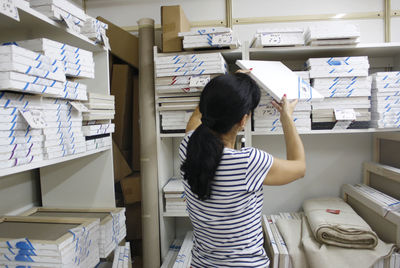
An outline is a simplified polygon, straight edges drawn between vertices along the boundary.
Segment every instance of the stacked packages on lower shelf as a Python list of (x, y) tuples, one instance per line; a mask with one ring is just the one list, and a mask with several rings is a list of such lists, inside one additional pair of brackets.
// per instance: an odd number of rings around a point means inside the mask
[(379, 72), (372, 75), (373, 80), (372, 89), (372, 95), (371, 99), (372, 105), (372, 123), (373, 127), (380, 128), (400, 128), (400, 72)]
[(124, 246), (119, 246), (115, 249), (113, 262), (112, 264), (112, 268), (131, 268), (132, 266), (131, 252), (130, 243), (128, 242), (126, 242)]
[(125, 208), (103, 209), (79, 209), (38, 207), (30, 210), (22, 214), (22, 216), (37, 217), (42, 217), (59, 218), (62, 222), (64, 218), (76, 218), (99, 219), (100, 221), (99, 225), (98, 249), (100, 258), (106, 258), (126, 236), (125, 212)]
[(188, 32), (182, 32), (178, 33), (178, 36), (183, 37), (183, 47), (185, 50), (205, 48), (236, 48), (240, 45), (239, 41), (237, 37), (234, 33), (231, 28), (219, 27), (208, 27), (210, 28), (193, 29)]
[(67, 26), (76, 32), (81, 32), (81, 28), (86, 20), (86, 15), (83, 9), (80, 8), (67, 0), (27, 0), (30, 4), (31, 8), (32, 8), (42, 13), (52, 19), (58, 21), (65, 21), (67, 24)]
[(62, 43), (58, 42), (45, 38), (40, 38), (36, 39), (11, 42), (14, 44), (21, 47), (37, 52), (61, 62), (61, 63), (64, 68), (66, 76), (78, 78), (94, 78), (95, 74), (93, 55), (93, 53), (89, 51), (85, 50)]
[(202, 53), (200, 54), (179, 54), (171, 56), (161, 56), (157, 55), (155, 58), (156, 79), (155, 83), (156, 97), (161, 124), (161, 132), (167, 133), (176, 132), (184, 132), (187, 123), (193, 110), (198, 106), (200, 93), (209, 80), (216, 75), (227, 73), (227, 65), (221, 53)]
[[(314, 89), (323, 94), (325, 98), (323, 102), (312, 102), (312, 129), (352, 128), (369, 128), (371, 117), (370, 109), (371, 105), (369, 98), (371, 95), (371, 81), (368, 76), (369, 64), (367, 56), (360, 56), (358, 57), (343, 57), (321, 58), (312, 58), (308, 60), (306, 64), (310, 72), (310, 76)], [(348, 122), (337, 123), (337, 112), (344, 109), (351, 109), (356, 116)]]
[(94, 267), (99, 261), (99, 250), (97, 242), (99, 238), (99, 219), (65, 218), (62, 220), (54, 218), (30, 217), (5, 217), (0, 219), (0, 252), (2, 252), (0, 259), (0, 266), (5, 267), (35, 267), (68, 268), (83, 268)]
[(164, 187), (163, 189), (165, 201), (165, 212), (180, 213), (185, 213), (186, 211), (186, 201), (184, 192), (184, 188), (182, 180), (183, 179), (171, 178)]
[(359, 43), (360, 31), (356, 25), (350, 24), (336, 23), (311, 25), (308, 29), (305, 35), (306, 44), (313, 46), (330, 45), (348, 45), (355, 44)]
[(175, 239), (171, 245), (170, 244), (169, 250), (160, 268), (172, 268), (174, 265), (182, 245), (183, 241), (184, 240), (176, 239)]
[(283, 46), (303, 46), (305, 42), (304, 41), (304, 29), (295, 27), (289, 27), (285, 28), (271, 28), (259, 29), (256, 34), (251, 44), (251, 47), (256, 48), (268, 47)]
[(84, 112), (83, 117), (84, 122), (82, 128), (86, 141), (87, 151), (92, 150), (108, 146), (112, 143), (110, 134), (114, 132), (116, 126), (110, 121), (114, 119), (115, 111), (115, 97), (112, 95), (101, 94), (95, 93), (88, 93), (88, 100), (85, 105), (88, 111)]

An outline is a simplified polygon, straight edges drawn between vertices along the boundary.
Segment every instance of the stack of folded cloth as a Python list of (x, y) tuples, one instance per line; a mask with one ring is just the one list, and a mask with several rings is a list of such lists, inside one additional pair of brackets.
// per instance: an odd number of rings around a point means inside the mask
[(88, 93), (88, 101), (84, 103), (88, 110), (87, 112), (84, 112), (83, 117), (84, 122), (82, 127), (83, 133), (86, 138), (86, 142), (87, 150), (93, 150), (104, 147), (107, 147), (111, 145), (111, 138), (110, 134), (114, 132), (116, 126), (110, 121), (114, 119), (115, 111), (115, 97), (112, 95), (101, 94), (95, 93)]
[(86, 15), (84, 10), (75, 5), (71, 1), (65, 0), (27, 0), (30, 4), (31, 8), (32, 8), (42, 13), (52, 19), (56, 21), (67, 21), (67, 26), (71, 28), (75, 31), (79, 33), (84, 24), (86, 20)]
[(306, 44), (313, 46), (328, 45), (348, 45), (355, 44), (359, 43), (360, 32), (357, 26), (350, 24), (334, 23), (330, 23), (332, 24), (313, 25), (309, 27), (305, 34)]
[(82, 132), (82, 119), (83, 121), (82, 113), (77, 110), (66, 100), (46, 98), (42, 100), (43, 114), (46, 126), (43, 131), (45, 137), (44, 146), (45, 155), (46, 159), (50, 159), (62, 157), (68, 155), (78, 154), (86, 152), (85, 138)]
[(379, 128), (400, 128), (400, 72), (379, 72), (372, 75), (373, 82), (372, 87), (373, 87), (371, 100), (372, 104), (372, 126)]
[[(296, 217), (282, 217), (275, 220), (276, 226), (279, 231), (288, 254), (291, 267), (297, 268), (302, 267), (318, 268), (323, 267), (331, 268), (338, 267), (370, 267), (382, 258), (387, 258), (391, 256), (394, 249), (394, 245), (385, 243), (379, 239), (375, 233), (365, 221), (347, 204), (341, 198), (318, 198), (307, 200), (303, 204), (304, 216)], [(274, 265), (270, 267), (281, 267), (281, 261), (287, 260), (286, 255), (282, 255), (286, 258), (276, 257), (276, 253), (274, 255), (270, 253)], [(279, 244), (278, 242), (272, 243), (267, 234), (267, 240), (271, 245), (266, 248), (271, 248), (270, 252), (281, 252), (277, 249)], [(274, 229), (270, 227), (270, 232)]]
[(312, 80), (313, 88), (325, 96), (324, 102), (312, 102), (312, 129), (331, 129), (336, 125), (335, 109), (354, 109), (356, 116), (356, 120), (349, 125), (348, 128), (368, 128), (371, 118), (370, 108), (371, 104), (369, 98), (371, 95), (371, 81), (368, 77), (369, 64), (367, 56), (359, 57), (344, 57), (322, 58), (312, 58), (307, 61), (306, 65), (310, 72), (310, 77)]
[(39, 96), (0, 92), (0, 146), (0, 167), (1, 169), (13, 167), (14, 166), (28, 164), (34, 162), (43, 160), (44, 135), (41, 129), (32, 129), (18, 110), (31, 109), (41, 109), (41, 101)]
[(256, 34), (251, 44), (251, 47), (256, 48), (282, 46), (300, 46), (304, 45), (304, 32), (303, 28), (289, 27), (285, 28), (273, 28), (259, 29)]
[(211, 27), (209, 28), (194, 29), (188, 32), (182, 32), (178, 33), (178, 36), (183, 37), (183, 48), (186, 49), (211, 48), (236, 48), (240, 46), (239, 40), (232, 30), (231, 28), (219, 27), (215, 28)]
[(67, 76), (77, 78), (95, 78), (95, 66), (93, 58), (93, 53), (82, 49), (48, 39), (44, 38), (39, 38), (30, 40), (13, 42), (16, 45), (33, 51), (38, 52), (44, 55), (55, 59), (61, 62), (64, 67), (66, 77)]
[(159, 56), (155, 58), (156, 76), (156, 87), (158, 108), (161, 118), (161, 132), (184, 132), (187, 123), (193, 110), (197, 107), (199, 100), (200, 92), (212, 77), (219, 74), (223, 74), (227, 72), (227, 65), (221, 53), (204, 53), (200, 54), (180, 54), (172, 56)]
[[(259, 106), (255, 109), (253, 118), (254, 122), (254, 131), (273, 132), (278, 133), (282, 133), (282, 128), (280, 120), (280, 115), (278, 111), (274, 108), (272, 104), (273, 98), (268, 93), (262, 92), (262, 94)], [(311, 110), (311, 102), (306, 100), (300, 100), (296, 106), (293, 115), (293, 119), (297, 128), (299, 132), (306, 132), (311, 130), (311, 120), (310, 116)], [(304, 83), (310, 84), (309, 72), (306, 71), (302, 72), (294, 72), (303, 79)]]
[(183, 184), (181, 179), (173, 178), (171, 178), (164, 187), (163, 189), (164, 195), (164, 197), (166, 201), (165, 211), (168, 212), (186, 212), (186, 199), (185, 197)]
[[(108, 39), (106, 35), (106, 31), (108, 28), (108, 24), (107, 24), (87, 15), (87, 18), (82, 29), (81, 33), (90, 39), (95, 41), (96, 42), (104, 42), (104, 43), (108, 42)], [(103, 39), (107, 39), (106, 41)]]
[(0, 47), (0, 86), (1, 90), (15, 91), (20, 92), (45, 95), (46, 96), (62, 97), (64, 86), (64, 82), (66, 81), (65, 72), (63, 68), (63, 64), (52, 58), (18, 46), (14, 43), (7, 43)]

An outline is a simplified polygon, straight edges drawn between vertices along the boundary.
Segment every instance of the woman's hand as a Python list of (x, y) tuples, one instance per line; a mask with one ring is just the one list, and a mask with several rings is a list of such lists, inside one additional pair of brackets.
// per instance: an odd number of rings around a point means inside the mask
[(296, 105), (297, 105), (298, 101), (297, 99), (293, 101), (289, 102), (287, 99), (286, 94), (282, 97), (282, 99), (281, 103), (277, 103), (274, 99), (272, 102), (272, 105), (280, 112), (281, 120), (284, 119), (291, 119), (292, 117), (292, 115)]

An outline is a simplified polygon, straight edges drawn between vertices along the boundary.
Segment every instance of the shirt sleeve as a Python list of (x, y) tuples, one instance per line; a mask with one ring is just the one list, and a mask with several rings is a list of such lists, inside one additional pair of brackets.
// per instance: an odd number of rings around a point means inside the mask
[(248, 165), (246, 175), (246, 183), (247, 191), (251, 192), (260, 190), (262, 188), (263, 182), (271, 167), (273, 163), (273, 156), (264, 151), (254, 148), (250, 148), (249, 154)]
[(179, 159), (181, 164), (185, 161), (186, 157), (187, 146), (191, 135), (193, 134), (193, 131), (187, 132), (180, 144), (179, 149)]

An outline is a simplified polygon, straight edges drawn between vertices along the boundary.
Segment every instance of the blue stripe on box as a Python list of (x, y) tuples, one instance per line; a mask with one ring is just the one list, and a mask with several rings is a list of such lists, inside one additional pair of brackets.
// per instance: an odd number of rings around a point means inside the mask
[(30, 65), (25, 73), (26, 74), (28, 74), (30, 72), (31, 68), (31, 67)]
[(333, 83), (329, 88), (329, 89), (333, 89), (331, 88), (336, 85), (339, 81), (337, 81)]
[(388, 83), (383, 87), (386, 88), (389, 86), (389, 83)]
[(353, 77), (352, 80), (353, 81), (357, 79), (357, 77)]
[(9, 135), (8, 138), (12, 137), (14, 133), (14, 130), (11, 130)]
[(34, 84), (38, 81), (39, 77), (37, 76), (36, 76), (34, 81), (31, 83)]
[(14, 115), (13, 120), (12, 118), (11, 123), (14, 123), (17, 118), (17, 115)]
[(335, 70), (336, 69), (332, 69), (329, 73), (333, 73)]
[(351, 82), (346, 88), (347, 89), (351, 87), (356, 81), (355, 80)]
[(27, 82), (24, 87), (23, 90), (24, 91), (27, 89), (30, 83), (28, 82)]
[(354, 69), (353, 68), (349, 70), (348, 73), (352, 72)]
[(41, 66), (42, 62), (40, 60), (39, 63), (36, 67), (37, 68), (39, 68)]
[(384, 81), (385, 80), (389, 77), (388, 76), (387, 74), (382, 80)]
[(8, 99), (5, 104), (4, 107), (7, 108), (11, 101), (9, 100), (11, 99)]

